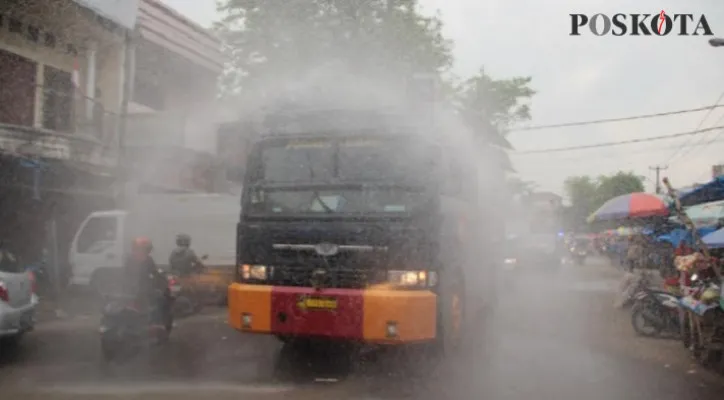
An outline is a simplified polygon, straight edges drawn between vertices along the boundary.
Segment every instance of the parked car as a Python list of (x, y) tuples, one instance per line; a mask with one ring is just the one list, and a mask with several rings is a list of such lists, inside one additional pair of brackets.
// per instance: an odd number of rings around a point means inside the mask
[(0, 248), (0, 338), (4, 344), (17, 344), (22, 336), (34, 328), (34, 315), (38, 300), (35, 294), (35, 277), (33, 273), (26, 271), (13, 254), (6, 250)]

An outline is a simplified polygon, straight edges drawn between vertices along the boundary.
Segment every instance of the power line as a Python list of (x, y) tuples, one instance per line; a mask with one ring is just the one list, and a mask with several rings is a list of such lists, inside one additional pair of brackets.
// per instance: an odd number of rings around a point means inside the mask
[(687, 132), (643, 138), (620, 141), (608, 142), (586, 145), (564, 147), (536, 150), (520, 151), (516, 151), (515, 154), (525, 154), (548, 153), (568, 151), (595, 148), (615, 146), (629, 144), (646, 142), (662, 140), (666, 140), (674, 138), (696, 135), (702, 133), (716, 130), (724, 128), (724, 126), (715, 126), (708, 128), (695, 130)]
[(716, 104), (704, 107), (651, 114), (638, 115), (634, 116), (613, 118), (574, 122), (543, 125), (534, 125), (508, 129), (510, 132), (514, 132), (538, 130), (566, 127), (580, 126), (627, 121), (633, 120), (654, 118), (675, 115), (683, 114), (716, 109), (714, 108), (724, 107), (724, 104), (718, 104), (721, 98)]
[(662, 166), (656, 165), (658, 166), (649, 167), (650, 170), (654, 170), (656, 175), (655, 182), (655, 190), (656, 194), (661, 194), (661, 190), (660, 173), (663, 170), (667, 170), (669, 166)]
[[(684, 152), (686, 153), (681, 154), (681, 157), (683, 157), (689, 153), (694, 146), (696, 146), (704, 144), (704, 148), (700, 150), (702, 151), (702, 152), (718, 139), (721, 136), (722, 132), (721, 130), (720, 132), (713, 136), (708, 142), (704, 143), (702, 143), (704, 138), (696, 143), (690, 145), (688, 151)], [(714, 125), (716, 125), (724, 121), (724, 115), (722, 115), (715, 123)]]
[[(714, 105), (710, 107), (708, 111), (703, 117), (700, 121), (695, 130), (699, 130), (712, 113), (714, 109), (720, 106), (720, 102), (724, 99), (724, 90), (719, 96)], [(678, 149), (666, 160), (666, 164), (670, 163), (676, 156), (680, 154), (681, 150), (685, 149), (693, 138), (683, 144), (683, 146)]]
[[(632, 149), (629, 151), (620, 150), (613, 153), (592, 153), (584, 156), (562, 157), (556, 157), (554, 162), (567, 161), (573, 161), (577, 162), (582, 160), (589, 161), (593, 159), (620, 159), (621, 157), (625, 157), (633, 155), (637, 155), (650, 154), (663, 151), (677, 149), (681, 147), (680, 145), (666, 145), (668, 146), (649, 147), (641, 149)], [(720, 138), (713, 141), (713, 142), (720, 143), (724, 142), (724, 139)], [(704, 143), (697, 144), (693, 144), (692, 146), (702, 146), (707, 145)], [(513, 152), (509, 154), (514, 157), (518, 154)], [(544, 152), (539, 154), (545, 154)]]
[[(673, 155), (670, 159), (675, 159), (675, 158), (682, 159), (690, 153), (694, 148), (696, 146), (702, 145), (706, 139), (706, 135), (703, 135), (699, 140), (693, 143), (688, 143), (692, 141), (691, 140), (683, 145), (677, 152), (682, 150), (684, 151), (674, 158)], [(707, 142), (704, 149), (718, 138), (721, 133), (720, 132), (714, 136), (711, 141)], [(713, 125), (716, 125), (720, 123), (724, 117), (723, 115), (722, 118), (718, 119)], [(675, 163), (678, 160), (674, 160)]]

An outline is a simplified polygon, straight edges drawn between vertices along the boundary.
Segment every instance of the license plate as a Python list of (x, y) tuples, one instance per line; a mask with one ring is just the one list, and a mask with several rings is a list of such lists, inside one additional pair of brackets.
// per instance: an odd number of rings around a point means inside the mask
[(337, 307), (337, 301), (335, 298), (323, 297), (303, 297), (299, 299), (297, 304), (300, 309), (306, 309), (329, 310), (335, 310)]

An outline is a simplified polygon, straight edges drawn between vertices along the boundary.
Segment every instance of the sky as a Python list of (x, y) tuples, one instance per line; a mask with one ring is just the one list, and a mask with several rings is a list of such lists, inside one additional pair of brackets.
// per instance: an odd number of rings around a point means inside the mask
[[(577, 37), (570, 36), (571, 14), (660, 13), (705, 15), (714, 34), (724, 37), (724, 4), (719, 0), (660, 1), (646, 0), (547, 0), (420, 0), (423, 13), (439, 12), (445, 25), (444, 34), (454, 42), (455, 74), (463, 77), (470, 76), (482, 67), (495, 78), (532, 76), (532, 86), (537, 92), (531, 102), (533, 118), (529, 125), (540, 125), (623, 117), (712, 106), (724, 92), (724, 47), (710, 47), (705, 36), (594, 36), (588, 31)], [(548, 190), (563, 194), (563, 182), (568, 176), (613, 174), (621, 170), (644, 176), (647, 189), (653, 188), (655, 176), (650, 167), (660, 165), (669, 167), (661, 175), (669, 177), (675, 188), (710, 179), (712, 165), (724, 162), (724, 129), (680, 138), (582, 150), (539, 154), (510, 154), (521, 178), (535, 182), (539, 190)], [(673, 116), (616, 123), (517, 132), (508, 137), (517, 151), (538, 150), (646, 138), (724, 125), (724, 107), (713, 110), (705, 120), (707, 111)], [(218, 17), (214, 0), (162, 0), (167, 4), (201, 25), (208, 26)]]

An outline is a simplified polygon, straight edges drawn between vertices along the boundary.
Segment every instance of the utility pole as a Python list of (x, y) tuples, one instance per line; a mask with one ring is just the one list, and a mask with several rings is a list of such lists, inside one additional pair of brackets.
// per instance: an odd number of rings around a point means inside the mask
[(126, 138), (129, 103), (132, 99), (136, 65), (135, 61), (135, 40), (136, 32), (132, 30), (125, 32), (124, 41), (122, 73), (123, 78), (122, 97), (118, 124), (117, 139), (118, 150), (117, 161), (117, 176), (118, 180), (119, 196), (125, 202), (126, 188), (128, 184), (128, 166), (126, 163)]
[(661, 194), (662, 190), (660, 178), (660, 172), (663, 170), (667, 170), (669, 166), (662, 166), (659, 165), (655, 166), (649, 167), (650, 170), (654, 170), (656, 174), (656, 184), (655, 188), (656, 194)]

